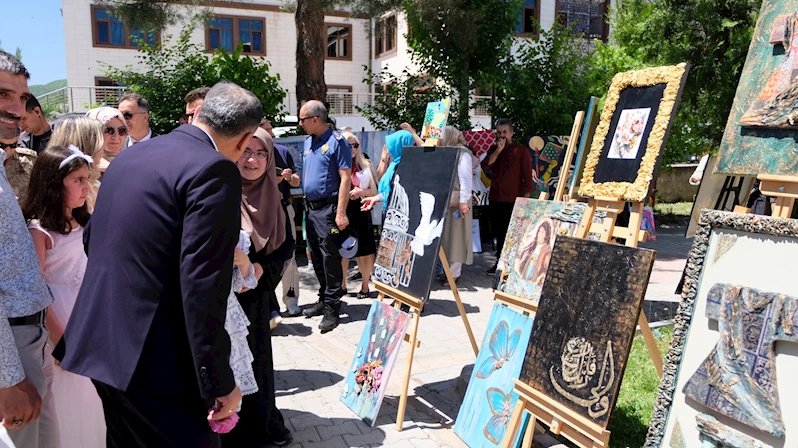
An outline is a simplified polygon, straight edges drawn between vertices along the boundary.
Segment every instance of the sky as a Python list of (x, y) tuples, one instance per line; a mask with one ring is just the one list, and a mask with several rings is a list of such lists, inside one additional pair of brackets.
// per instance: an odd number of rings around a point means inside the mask
[(45, 84), (55, 80), (66, 78), (66, 66), (63, 23), (61, 13), (61, 0), (0, 0), (0, 45), (5, 50), (13, 54), (18, 46), (22, 52), (22, 61), (31, 74), (30, 85)]

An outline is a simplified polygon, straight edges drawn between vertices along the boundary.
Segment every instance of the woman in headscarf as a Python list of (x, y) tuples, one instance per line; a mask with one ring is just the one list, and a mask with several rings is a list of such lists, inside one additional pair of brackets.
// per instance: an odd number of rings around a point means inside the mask
[(98, 166), (101, 172), (105, 172), (105, 167), (123, 150), (123, 146), (128, 135), (128, 128), (122, 114), (118, 109), (110, 107), (102, 107), (89, 110), (86, 114), (86, 118), (98, 120), (103, 124), (104, 145), (103, 162)]
[[(273, 310), (279, 310), (275, 290), (293, 250), (294, 242), (290, 232), (277, 183), (273, 141), (265, 130), (258, 128), (237, 164), (242, 176), (243, 192), (241, 211), (242, 229), (251, 235), (251, 248), (248, 257), (256, 273), (258, 283), (257, 288), (238, 294), (238, 299), (250, 322), (248, 342), (254, 357), (252, 365), (259, 391), (243, 397), (239, 423), (230, 433), (221, 435), (224, 447), (261, 447), (270, 444), (282, 446), (291, 442), (291, 436), (281, 413), (276, 407), (270, 321)], [(236, 256), (242, 256), (237, 250)]]
[(415, 141), (412, 133), (406, 130), (401, 130), (389, 135), (386, 139), (386, 143), (383, 149), (381, 159), (377, 171), (377, 176), (379, 180), (378, 188), (379, 194), (362, 199), (361, 210), (366, 211), (371, 210), (376, 202), (387, 201), (390, 196), (391, 187), (396, 168), (401, 161), (402, 152), (404, 147), (414, 146)]

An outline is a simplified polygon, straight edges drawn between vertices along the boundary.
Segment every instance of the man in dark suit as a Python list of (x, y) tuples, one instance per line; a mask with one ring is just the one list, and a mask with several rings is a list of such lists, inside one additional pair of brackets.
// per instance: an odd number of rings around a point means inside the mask
[(83, 233), (89, 259), (86, 274), (64, 336), (65, 354), (61, 367), (92, 379), (105, 408), (109, 447), (219, 447), (219, 438), (209, 428), (208, 413), (213, 404), (219, 406), (215, 419), (229, 417), (242, 399), (229, 364), (230, 340), (224, 328), (227, 300), (231, 287), (233, 256), (240, 229), (241, 175), (233, 161), (241, 157), (263, 114), (259, 100), (250, 92), (225, 81), (212, 87), (194, 124), (181, 126), (170, 134), (138, 145), (135, 151), (123, 151), (106, 172), (93, 216)]

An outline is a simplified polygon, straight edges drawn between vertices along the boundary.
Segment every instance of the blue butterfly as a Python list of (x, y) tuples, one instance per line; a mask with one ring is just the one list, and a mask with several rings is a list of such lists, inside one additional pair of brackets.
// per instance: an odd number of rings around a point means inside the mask
[(510, 394), (505, 394), (500, 390), (496, 388), (489, 388), (486, 393), (488, 404), (493, 415), (483, 430), (485, 437), (495, 444), (499, 445), (505, 433), (510, 417), (511, 412), (510, 405)]
[(488, 378), (494, 371), (501, 369), (505, 362), (509, 361), (513, 355), (518, 345), (521, 334), (520, 328), (509, 335), (509, 327), (506, 321), (501, 321), (494, 330), (489, 341), (489, 348), (492, 355), (485, 360), (480, 366), (476, 374), (477, 378), (484, 379)]

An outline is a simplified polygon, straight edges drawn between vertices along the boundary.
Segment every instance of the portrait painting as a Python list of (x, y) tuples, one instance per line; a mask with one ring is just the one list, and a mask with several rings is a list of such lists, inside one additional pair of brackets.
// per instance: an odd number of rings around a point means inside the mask
[(558, 235), (574, 235), (584, 212), (585, 204), (547, 201), (525, 198), (518, 198), (515, 203), (505, 242), (494, 279), (494, 289), (523, 298), (537, 304), (544, 284), (555, 240)]
[(529, 341), (534, 318), (500, 303), (494, 303), (479, 353), (453, 430), (470, 448), (500, 446), (506, 432), (512, 412), (519, 396), (513, 392), (513, 380), (519, 377), (524, 357)]
[(637, 202), (643, 201), (649, 197), (658, 172), (673, 120), (677, 111), (688, 69), (687, 65), (683, 63), (674, 66), (656, 67), (615, 74), (587, 155), (579, 189), (579, 196), (614, 198)]
[(546, 281), (543, 288), (521, 374), (520, 380), (564, 407), (605, 428), (615, 405), (655, 257), (655, 251), (565, 236), (558, 236), (552, 252)]
[(794, 259), (798, 254), (798, 220), (705, 210), (701, 215), (692, 250), (689, 255), (681, 303), (676, 315), (672, 340), (666, 360), (665, 376), (660, 384), (646, 443), (647, 447), (701, 447), (710, 446), (781, 447), (798, 446), (798, 385), (794, 380), (798, 365), (798, 285), (795, 281)]
[(373, 300), (353, 361), (344, 381), (339, 399), (369, 425), (374, 426), (388, 385), (389, 377), (411, 319), (411, 315), (378, 300)]

